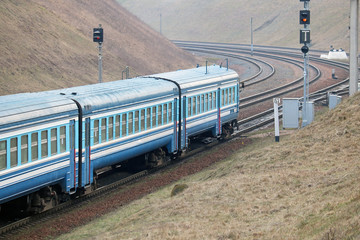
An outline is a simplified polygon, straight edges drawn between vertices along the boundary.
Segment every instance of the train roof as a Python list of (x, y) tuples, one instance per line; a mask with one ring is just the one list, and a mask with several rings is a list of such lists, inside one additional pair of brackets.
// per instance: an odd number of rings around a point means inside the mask
[(205, 67), (203, 67), (157, 74), (129, 79), (90, 85), (76, 87), (52, 91), (56, 95), (62, 95), (75, 100), (83, 107), (83, 113), (87, 113), (114, 108), (114, 107), (130, 105), (136, 102), (144, 102), (162, 97), (173, 97), (178, 95), (178, 90), (176, 84), (161, 79), (169, 79), (176, 82), (181, 86), (182, 90), (201, 86), (211, 84), (212, 82), (216, 83), (230, 81), (236, 81), (238, 77), (237, 73), (232, 70), (228, 70), (219, 66), (209, 66), (207, 75)]
[(239, 77), (235, 71), (216, 65), (205, 67), (200, 67), (191, 69), (172, 72), (156, 74), (150, 76), (155, 77), (170, 79), (177, 82), (181, 86), (182, 90), (187, 90), (193, 88), (198, 88), (207, 85), (215, 83), (220, 84), (218, 83), (223, 83), (231, 81), (238, 81)]
[(95, 112), (99, 110), (104, 111), (113, 108), (130, 105), (134, 103), (143, 102), (166, 96), (174, 96), (176, 93), (176, 87), (173, 83), (162, 81), (153, 78), (141, 77), (136, 78), (116, 81), (83, 86), (72, 88), (52, 91), (59, 95), (59, 94), (76, 101), (83, 107), (83, 113)]
[(78, 111), (76, 104), (72, 101), (64, 98), (60, 96), (52, 96), (50, 100), (47, 92), (40, 92), (36, 93), (24, 93), (4, 96), (0, 96), (0, 132), (6, 128), (10, 126), (16, 126), (18, 122), (26, 122), (36, 118), (45, 120), (48, 119), (60, 119), (71, 115), (75, 115)]
[(158, 74), (130, 79), (76, 87), (33, 93), (24, 93), (4, 96), (0, 96), (0, 125), (16, 121), (20, 119), (24, 120), (32, 118), (47, 116), (53, 114), (60, 114), (63, 112), (72, 112), (77, 111), (76, 105), (73, 100), (77, 101), (83, 109), (84, 113), (97, 111), (130, 104), (141, 101), (146, 101), (166, 96), (176, 96), (178, 92), (177, 86), (171, 82), (162, 80), (161, 78), (169, 79), (178, 83), (184, 91), (191, 88), (198, 88), (207, 84), (238, 80), (238, 74), (232, 70), (228, 70), (219, 66), (210, 66), (207, 68), (208, 72), (206, 75), (206, 68), (202, 67), (165, 73)]

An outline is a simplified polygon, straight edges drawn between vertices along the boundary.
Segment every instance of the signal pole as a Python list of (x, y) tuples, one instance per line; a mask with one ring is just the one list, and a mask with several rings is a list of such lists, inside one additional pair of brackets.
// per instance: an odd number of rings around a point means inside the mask
[(101, 83), (102, 83), (102, 43), (99, 43), (98, 47), (99, 51), (98, 60), (98, 82)]
[(251, 29), (251, 56), (253, 56), (253, 20), (252, 16), (250, 21)]
[(300, 2), (304, 2), (304, 10), (300, 10), (300, 24), (304, 24), (304, 28), (300, 30), (300, 43), (303, 43), (304, 45), (301, 49), (304, 55), (304, 93), (302, 111), (302, 127), (304, 127), (310, 124), (309, 119), (307, 107), (309, 91), (309, 57), (308, 53), (309, 49), (308, 45), (310, 42), (310, 27), (309, 29), (310, 20), (309, 1), (311, 0), (300, 0)]
[(99, 53), (98, 58), (98, 74), (99, 72), (98, 78), (98, 82), (101, 83), (102, 83), (102, 52), (103, 34), (103, 29), (100, 23), (99, 26), (99, 27), (93, 29), (93, 42), (97, 42), (98, 44)]
[(349, 95), (351, 96), (355, 94), (358, 90), (358, 16), (359, 4), (359, 0), (351, 0), (350, 3), (350, 57), (350, 72), (349, 91)]
[(160, 12), (160, 33), (162, 36), (162, 15)]

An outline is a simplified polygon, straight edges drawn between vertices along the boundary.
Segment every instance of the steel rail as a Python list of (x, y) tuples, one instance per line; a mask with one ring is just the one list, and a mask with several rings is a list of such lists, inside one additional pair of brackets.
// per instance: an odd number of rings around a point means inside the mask
[[(246, 102), (252, 99), (254, 99), (258, 98), (260, 99), (255, 100), (244, 104), (240, 103), (240, 107), (243, 108), (248, 107), (266, 100), (270, 99), (274, 97), (280, 96), (293, 91), (300, 89), (303, 85), (296, 86), (290, 89), (284, 90), (285, 89), (297, 84), (304, 80), (302, 76), (294, 81), (276, 88), (271, 89), (245, 98), (240, 99), (240, 102)], [(291, 63), (296, 65), (303, 69), (303, 68), (298, 61), (291, 59), (287, 59), (283, 57), (273, 56), (266, 55), (260, 54), (264, 57), (272, 58), (283, 61)], [(317, 80), (321, 77), (321, 71), (315, 66), (311, 64), (310, 66), (315, 70), (316, 74), (316, 76), (311, 80), (311, 84), (312, 83)], [(205, 51), (210, 54), (214, 54), (221, 55), (222, 50), (224, 49), (220, 49), (220, 52), (216, 51), (214, 48), (210, 50), (206, 48), (206, 50), (204, 50), (200, 49), (199, 51), (203, 52)], [(198, 51), (198, 49), (194, 48), (190, 48), (186, 47), (185, 50)], [(276, 92), (279, 92), (277, 93), (263, 98), (259, 98), (266, 95), (270, 94)], [(236, 57), (236, 55), (232, 54), (232, 57)], [(228, 56), (228, 54), (225, 55)]]

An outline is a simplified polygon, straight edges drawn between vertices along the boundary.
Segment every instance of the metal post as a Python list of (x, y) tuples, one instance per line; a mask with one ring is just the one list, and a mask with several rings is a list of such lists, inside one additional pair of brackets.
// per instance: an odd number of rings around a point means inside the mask
[(253, 56), (253, 19), (251, 16), (251, 56)]
[[(309, 63), (309, 57), (308, 53), (304, 53), (304, 88), (303, 92), (304, 94), (303, 98), (302, 113), (302, 127), (304, 127), (308, 125), (308, 117), (307, 106), (309, 91), (309, 69), (308, 71)], [(309, 3), (310, 2), (306, 1), (304, 3), (304, 8), (305, 10), (309, 10)], [(304, 27), (305, 30), (309, 30), (308, 24), (305, 24)], [(307, 46), (307, 43), (304, 43), (305, 46)]]
[(355, 94), (358, 90), (358, 58), (357, 60), (358, 52), (358, 18), (359, 0), (351, 0), (350, 7), (350, 61), (350, 74), (349, 91), (349, 95), (351, 96)]
[(274, 116), (275, 132), (275, 141), (278, 142), (279, 142), (279, 114), (278, 109), (280, 101), (280, 99), (279, 98), (275, 98), (273, 99), (274, 107)]
[(162, 15), (160, 12), (160, 33), (162, 36)]
[(102, 44), (100, 41), (98, 46), (99, 50), (98, 65), (99, 78), (98, 79), (99, 83), (102, 83)]
[(229, 67), (229, 63), (228, 58), (226, 58), (226, 62), (227, 70), (228, 72)]
[(303, 96), (302, 113), (302, 127), (306, 126), (307, 124), (307, 113), (306, 109), (307, 95), (307, 74), (308, 76), (307, 67), (307, 53), (305, 53), (304, 56), (304, 87), (303, 92), (304, 96)]

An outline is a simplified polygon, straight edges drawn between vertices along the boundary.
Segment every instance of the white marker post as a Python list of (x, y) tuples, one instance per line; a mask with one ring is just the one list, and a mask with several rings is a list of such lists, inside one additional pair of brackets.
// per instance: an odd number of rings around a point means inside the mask
[(280, 98), (275, 98), (273, 99), (274, 107), (274, 116), (275, 132), (275, 141), (278, 142), (279, 142), (279, 114), (278, 107), (280, 103)]

